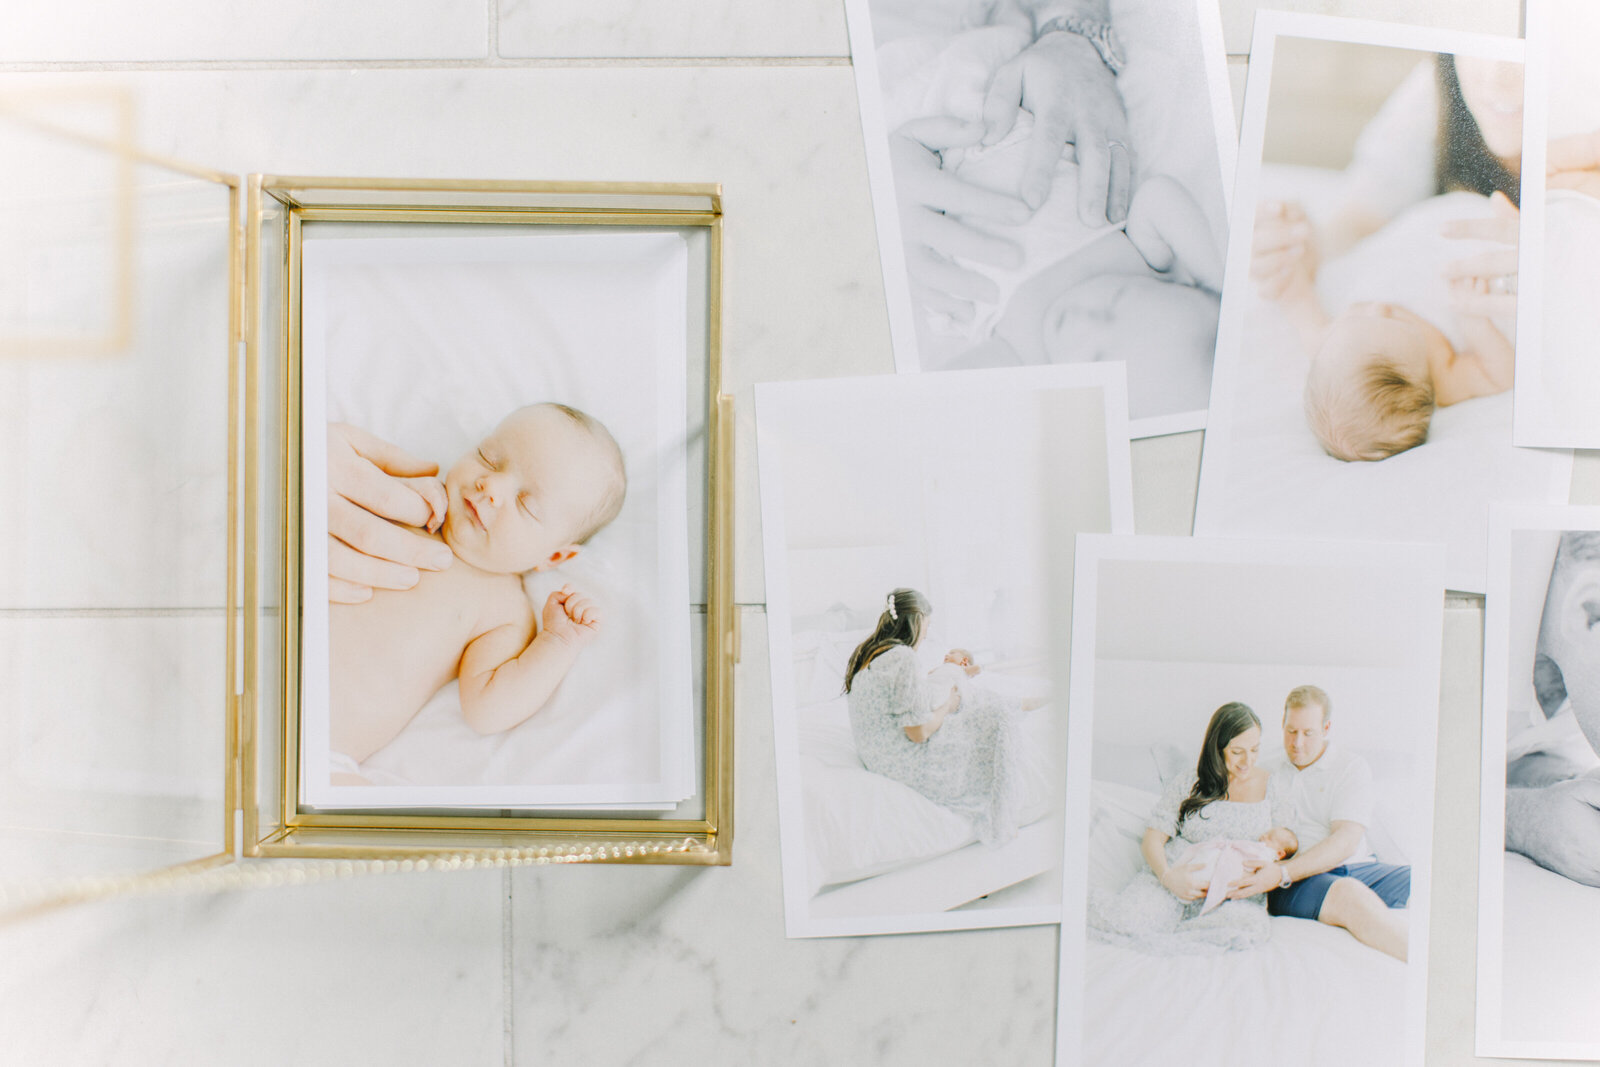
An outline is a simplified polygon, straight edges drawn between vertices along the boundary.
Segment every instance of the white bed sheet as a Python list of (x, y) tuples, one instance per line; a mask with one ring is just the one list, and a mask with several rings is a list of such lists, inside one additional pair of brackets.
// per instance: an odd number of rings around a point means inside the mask
[[(1149, 955), (1132, 948), (1089, 940), (1085, 953), (1083, 1063), (1087, 1065), (1222, 1063), (1262, 1067), (1400, 1063), (1404, 1059), (1406, 966), (1356, 941), (1348, 933), (1313, 921), (1273, 917), (1270, 940), (1249, 951), (1174, 957)], [(1117, 889), (1143, 865), (1137, 842), (1156, 793), (1098, 780), (1091, 785), (1091, 829), (1088, 874), (1090, 888)]]
[[(1464, 402), (1435, 412), (1426, 444), (1377, 463), (1346, 463), (1326, 456), (1306, 423), (1301, 400), (1309, 358), (1281, 310), (1246, 287), (1227, 298), (1245, 301), (1239, 346), (1216, 385), (1230, 392), (1226, 402), (1215, 401), (1204, 461), (1208, 468), (1194, 522), (1197, 535), (1436, 542), (1447, 546), (1446, 576), (1450, 588), (1480, 593), (1485, 589), (1488, 506), (1490, 501), (1549, 503), (1565, 500), (1571, 469), (1571, 453), (1513, 448), (1511, 393)], [(1438, 232), (1443, 220), (1488, 213), (1488, 201), (1467, 193), (1453, 193), (1418, 204), (1322, 271), (1318, 291), (1331, 313), (1357, 301), (1379, 300), (1404, 305), (1458, 339), (1440, 271), (1447, 262), (1490, 246), (1483, 243), (1447, 239)], [(1309, 201), (1312, 214), (1334, 186), (1326, 172), (1263, 165), (1262, 195)]]
[[(361, 765), (372, 787), (317, 787), (317, 721), (307, 712), (307, 802), (351, 807), (425, 803), (542, 806), (667, 806), (693, 793), (694, 754), (690, 666), (685, 435), (687, 253), (684, 238), (674, 233), (307, 239), (307, 393), (314, 387), (316, 345), (326, 354), (326, 419), (352, 423), (440, 464), (441, 474), (512, 410), (549, 399), (585, 409), (609, 428), (623, 450), (630, 481), (623, 510), (577, 557), (551, 572), (524, 577), (536, 613), (548, 593), (567, 581), (595, 596), (605, 610), (605, 626), (543, 709), (513, 730), (482, 737), (464, 723), (454, 681), (432, 697), (400, 735)], [(320, 570), (307, 537), (308, 604)], [(313, 462), (308, 439), (308, 501)], [(319, 737), (326, 752), (326, 717)]]
[(1584, 886), (1545, 869), (1517, 854), (1505, 853), (1504, 866), (1501, 1039), (1519, 1044), (1523, 1055), (1600, 1057), (1600, 931), (1600, 888)]

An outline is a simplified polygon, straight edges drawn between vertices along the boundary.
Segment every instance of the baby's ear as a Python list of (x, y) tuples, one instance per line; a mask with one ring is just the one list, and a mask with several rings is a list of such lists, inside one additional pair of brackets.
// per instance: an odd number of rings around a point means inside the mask
[(552, 569), (573, 558), (579, 554), (582, 546), (575, 543), (570, 543), (551, 553), (547, 559), (534, 567), (534, 571), (543, 571)]

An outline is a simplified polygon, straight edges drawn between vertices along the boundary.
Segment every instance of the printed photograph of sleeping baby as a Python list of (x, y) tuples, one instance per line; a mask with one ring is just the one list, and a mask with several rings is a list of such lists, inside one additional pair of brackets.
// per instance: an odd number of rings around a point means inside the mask
[(1232, 238), (1195, 522), (1196, 535), (1408, 541), (1446, 544), (1448, 587), (1477, 593), (1485, 589), (1484, 535), (1490, 501), (1565, 502), (1571, 454), (1517, 449), (1512, 440), (1513, 341), (1517, 334), (1517, 211), (1522, 133), (1522, 44), (1518, 40), (1264, 11), (1257, 17), (1244, 114)]
[(1592, 296), (1600, 284), (1600, 68), (1593, 60), (1600, 43), (1600, 8), (1583, 0), (1529, 0), (1526, 9), (1528, 67), (1526, 119), (1524, 125), (1520, 282), (1521, 314), (1517, 321), (1517, 389), (1515, 393), (1515, 439), (1520, 446), (1600, 448), (1600, 374), (1594, 358), (1594, 338), (1600, 334), (1600, 312)]
[(1072, 627), (1065, 856), (1056, 1062), (1103, 1066), (1183, 1062), (1268, 1065), (1422, 1064), (1428, 954), (1430, 858), (1442, 626), (1442, 549), (1434, 546), (1083, 536), (1078, 538)]
[(690, 646), (691, 599), (686, 480), (690, 239), (678, 232), (419, 232), (373, 237), (307, 224), (304, 248), (303, 369), (304, 504), (302, 802), (320, 808), (465, 807), (666, 810), (694, 792), (695, 759)]
[(1593, 632), (1600, 606), (1600, 507), (1495, 508), (1490, 534), (1491, 581), (1485, 620), (1476, 1048), (1480, 1055), (1568, 1059), (1600, 1059), (1600, 966), (1600, 730), (1600, 651)]
[(1043, 528), (1047, 511), (1062, 510), (1062, 530), (1132, 530), (1131, 475), (1121, 366), (1040, 367), (765, 384), (756, 387), (757, 433), (786, 928), (790, 937), (894, 933), (1056, 922), (1059, 915), (1064, 705), (1051, 697), (1050, 650), (1056, 604), (1047, 595), (1049, 561)]
[(1133, 434), (1140, 437), (1200, 428), (1205, 424), (1227, 232), (1226, 191), (1232, 180), (1236, 135), (1218, 8), (1213, 0), (1030, 0), (974, 3), (960, 0), (848, 0), (846, 8), (897, 370), (901, 372), (1125, 360)]

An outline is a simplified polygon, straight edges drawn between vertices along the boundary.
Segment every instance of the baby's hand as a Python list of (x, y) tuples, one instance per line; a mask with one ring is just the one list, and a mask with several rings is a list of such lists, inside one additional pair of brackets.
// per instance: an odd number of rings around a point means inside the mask
[(542, 633), (576, 648), (583, 648), (599, 633), (601, 619), (599, 609), (589, 597), (572, 590), (570, 586), (564, 586), (548, 596), (542, 611)]
[(1314, 228), (1300, 204), (1266, 199), (1258, 204), (1253, 239), (1250, 273), (1262, 298), (1276, 300), (1299, 296), (1313, 289), (1318, 263)]
[(430, 532), (436, 532), (443, 523), (448, 507), (448, 497), (442, 482), (436, 477), (419, 476), (399, 479), (422, 498), (431, 511), (429, 517), (424, 526)]

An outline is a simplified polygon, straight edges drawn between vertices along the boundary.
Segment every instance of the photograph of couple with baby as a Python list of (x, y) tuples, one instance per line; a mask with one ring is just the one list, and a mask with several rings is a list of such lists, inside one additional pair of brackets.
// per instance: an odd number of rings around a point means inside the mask
[[(1066, 849), (1085, 864), (1063, 887), (1058, 1060), (1094, 1064), (1192, 1062), (1256, 1064), (1400, 1063), (1420, 1059), (1426, 974), (1433, 765), (1442, 634), (1439, 607), (1442, 555), (1432, 547), (1085, 536), (1078, 541), (1072, 647)], [(1175, 1006), (1159, 1028), (1146, 1025), (1154, 1005)]]
[(517, 807), (667, 811), (694, 791), (686, 473), (687, 411), (685, 394), (689, 246), (680, 233), (492, 233), (328, 239), (308, 225), (304, 256), (304, 688), (301, 724), (305, 802), (318, 807)]
[(1234, 126), (1216, 6), (1185, 0), (852, 0), (847, 5), (897, 368), (906, 371), (1105, 361), (1126, 361), (1134, 437), (1202, 427), (1210, 386), (1226, 235), (1225, 185), (1232, 177)]
[(1490, 543), (1494, 569), (1486, 622), (1479, 928), (1479, 1054), (1588, 1059), (1600, 1056), (1600, 1027), (1592, 1010), (1600, 991), (1594, 961), (1600, 948), (1600, 651), (1593, 632), (1600, 588), (1600, 508), (1496, 509)]
[(1131, 531), (1132, 502), (1122, 370), (1111, 365), (1025, 368), (778, 383), (757, 387), (757, 433), (786, 927), (791, 938), (962, 929), (1059, 921), (1065, 713), (1053, 695), (1052, 644), (1071, 592), (1050, 592), (1045, 517), (1059, 511), (1065, 543), (1080, 529)]
[(1519, 295), (1518, 241), (1523, 135), (1524, 70), (1521, 41), (1269, 12), (1258, 19), (1240, 143), (1240, 176), (1195, 525), (1196, 535), (1368, 538), (1446, 543), (1448, 587), (1477, 593), (1485, 589), (1484, 537), (1490, 500), (1553, 503), (1566, 499), (1571, 453), (1513, 448), (1512, 424)]

